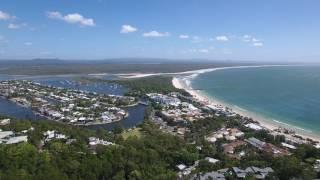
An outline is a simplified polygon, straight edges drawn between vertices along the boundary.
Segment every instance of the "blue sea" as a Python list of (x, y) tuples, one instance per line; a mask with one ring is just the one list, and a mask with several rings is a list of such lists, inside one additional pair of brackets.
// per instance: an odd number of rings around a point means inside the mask
[(315, 66), (285, 66), (263, 67), (224, 69), (200, 74), (191, 80), (191, 86), (212, 98), (225, 103), (233, 107), (256, 114), (275, 124), (310, 134), (315, 134), (320, 135), (320, 65)]

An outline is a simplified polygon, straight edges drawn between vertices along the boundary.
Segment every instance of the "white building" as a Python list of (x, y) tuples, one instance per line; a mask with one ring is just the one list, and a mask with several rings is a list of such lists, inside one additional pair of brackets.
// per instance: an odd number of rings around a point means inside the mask
[(7, 144), (14, 144), (22, 142), (27, 142), (28, 140), (28, 136), (15, 136), (17, 137), (13, 137), (9, 139), (8, 140), (6, 143)]
[(260, 130), (264, 129), (264, 128), (257, 124), (253, 123), (248, 123), (250, 124), (246, 124), (245, 127), (255, 130)]

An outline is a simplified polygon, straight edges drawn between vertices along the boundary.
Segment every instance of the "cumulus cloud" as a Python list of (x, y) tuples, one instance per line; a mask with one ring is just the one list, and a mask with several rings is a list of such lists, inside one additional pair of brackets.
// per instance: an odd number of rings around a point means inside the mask
[(7, 13), (0, 10), (0, 20), (8, 20), (16, 18), (14, 17), (16, 16), (13, 16)]
[(252, 44), (254, 45), (253, 46), (259, 47), (263, 46), (263, 43), (261, 42), (256, 42)]
[(120, 33), (129, 33), (137, 31), (137, 28), (130, 25), (122, 25), (122, 29), (121, 29)]
[(218, 41), (228, 41), (229, 40), (227, 36), (216, 36), (215, 40), (216, 39)]
[(80, 14), (76, 13), (73, 13), (64, 15), (57, 11), (53, 11), (51, 12), (47, 12), (47, 17), (51, 19), (61, 20), (68, 23), (73, 24), (80, 24), (82, 26), (95, 26), (95, 23), (93, 19), (91, 18), (86, 18)]
[(188, 39), (190, 37), (187, 35), (182, 34), (178, 37), (181, 39)]
[(171, 35), (167, 32), (162, 33), (157, 31), (149, 31), (151, 32), (147, 32), (142, 35), (145, 37), (165, 37)]

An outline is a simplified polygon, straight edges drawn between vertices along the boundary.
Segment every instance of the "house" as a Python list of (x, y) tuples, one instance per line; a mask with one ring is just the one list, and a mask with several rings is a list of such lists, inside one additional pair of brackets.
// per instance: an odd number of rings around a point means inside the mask
[(233, 136), (237, 137), (238, 138), (244, 136), (244, 132), (243, 132), (236, 128), (231, 128), (230, 130), (229, 128), (230, 135)]
[(250, 124), (246, 124), (245, 127), (255, 130), (258, 130), (256, 131), (260, 130), (264, 129), (264, 128), (257, 124), (253, 123), (248, 123)]
[(49, 130), (43, 133), (43, 134), (46, 138), (50, 139), (54, 138), (55, 132), (55, 130), (53, 130), (51, 131)]
[(214, 158), (208, 157), (207, 157), (204, 159), (213, 164), (214, 164), (218, 162), (219, 162), (219, 160)]
[(225, 178), (224, 174), (218, 172), (212, 171), (214, 172), (210, 172), (202, 174), (198, 177), (195, 177), (192, 179), (197, 180), (225, 180)]
[(89, 144), (90, 146), (103, 145), (113, 145), (113, 143), (108, 141), (103, 140), (95, 137), (89, 137)]
[(150, 98), (151, 99), (156, 102), (159, 103), (166, 105), (175, 106), (179, 106), (179, 105), (181, 102), (178, 98), (174, 97), (172, 97), (160, 94), (156, 94), (152, 93), (153, 94), (147, 94)]
[(253, 169), (255, 178), (258, 179), (264, 179), (270, 174), (268, 173), (272, 173), (274, 172), (272, 168), (268, 167), (264, 168), (260, 168), (253, 166), (254, 167), (250, 167)]
[(217, 141), (217, 139), (215, 137), (211, 136), (212, 137), (207, 137), (206, 140), (211, 143), (213, 143)]
[(176, 166), (179, 171), (180, 171), (184, 170), (187, 166), (183, 164), (180, 164)]
[(0, 131), (0, 139), (6, 138), (10, 136), (14, 135), (13, 131)]
[(28, 140), (28, 136), (18, 136), (10, 138), (9, 138), (7, 142), (5, 143), (8, 144), (14, 144), (22, 142), (27, 142)]
[(235, 148), (246, 144), (247, 143), (241, 140), (236, 140), (238, 141), (234, 141), (230, 143), (226, 144), (223, 145), (225, 155), (226, 154), (234, 154), (234, 150)]
[(49, 130), (43, 133), (43, 134), (45, 137), (45, 141), (47, 142), (52, 140), (53, 139), (67, 139), (66, 135), (59, 133), (55, 130)]
[(238, 179), (239, 178), (244, 179), (247, 175), (247, 171), (239, 168), (237, 167), (232, 167), (232, 170)]
[(292, 145), (282, 142), (281, 145), (287, 148), (295, 150), (293, 149), (296, 149), (296, 147)]
[(246, 139), (245, 141), (259, 149), (262, 150), (263, 148), (266, 144), (266, 143), (257, 139), (253, 137)]
[(8, 118), (6, 119), (4, 119), (0, 120), (0, 125), (6, 125), (10, 124), (10, 119)]

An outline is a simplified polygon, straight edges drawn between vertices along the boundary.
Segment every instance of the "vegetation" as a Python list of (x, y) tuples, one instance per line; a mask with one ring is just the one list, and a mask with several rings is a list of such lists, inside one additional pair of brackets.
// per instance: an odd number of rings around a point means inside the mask
[[(6, 130), (12, 130), (17, 132), (34, 127), (33, 131), (28, 132), (28, 142), (24, 143), (9, 145), (0, 144), (0, 179), (44, 179), (50, 177), (50, 179), (176, 179), (177, 172), (175, 166), (181, 163), (188, 165), (193, 165), (196, 160), (200, 160), (199, 166), (195, 172), (207, 172), (223, 168), (237, 166), (242, 167), (255, 166), (262, 167), (271, 166), (275, 171), (275, 175), (281, 179), (290, 179), (294, 177), (305, 179), (310, 179), (320, 177), (313, 170), (313, 164), (316, 159), (320, 158), (320, 151), (310, 145), (302, 145), (290, 156), (278, 157), (276, 158), (264, 153), (255, 153), (254, 151), (240, 160), (231, 159), (223, 154), (221, 150), (215, 145), (206, 142), (203, 138), (203, 131), (220, 128), (221, 119), (205, 119), (191, 124), (192, 134), (197, 134), (198, 139), (196, 144), (188, 143), (183, 139), (160, 131), (157, 126), (147, 120), (137, 128), (130, 131), (108, 132), (102, 129), (99, 129), (95, 131), (84, 128), (71, 126), (49, 121), (39, 121), (35, 122), (27, 121), (13, 121), (10, 125), (2, 126), (1, 129)], [(43, 132), (47, 130), (56, 130), (66, 135), (71, 139), (76, 139), (76, 141), (70, 144), (66, 144), (66, 140), (53, 140), (41, 146), (41, 140), (43, 140)], [(94, 150), (88, 146), (88, 138), (92, 136), (98, 137), (115, 143), (117, 145), (105, 146), (97, 146)], [(207, 156), (220, 159), (220, 163), (214, 165), (203, 160)], [(199, 145), (202, 147), (200, 151), (195, 147)]]
[[(138, 138), (134, 136), (130, 136), (125, 139), (120, 135), (111, 134), (105, 131), (101, 130), (97, 132), (81, 128), (45, 121), (39, 122), (17, 121), (9, 125), (2, 128), (5, 129), (13, 129), (17, 130), (26, 129), (32, 126), (36, 129), (29, 134), (29, 142), (11, 145), (0, 145), (0, 179), (44, 179), (50, 177), (50, 179), (176, 179), (175, 165), (180, 163), (191, 164), (199, 157), (194, 146), (186, 144), (182, 139), (160, 132), (153, 124), (145, 123), (141, 126), (141, 134), (143, 135)], [(43, 131), (55, 129), (73, 138), (77, 138), (77, 141), (69, 145), (62, 140), (54, 140), (47, 143), (40, 149), (39, 146)], [(114, 142), (118, 145), (112, 146), (97, 146), (95, 155), (88, 147), (88, 136), (99, 136)]]
[[(168, 73), (188, 71), (193, 70), (226, 66), (231, 66), (240, 64), (216, 62), (205, 62), (189, 63), (170, 60), (169, 62), (157, 63), (152, 64), (147, 60), (140, 60), (136, 61), (132, 59), (127, 59), (129, 60), (122, 59), (122, 63), (119, 63), (120, 59), (113, 59), (97, 61), (78, 61), (74, 60), (70, 61), (64, 60), (47, 60), (44, 59), (40, 60), (32, 60), (28, 61), (24, 60), (9, 61), (1, 61), (0, 64), (1, 67), (0, 72), (1, 74), (18, 75), (50, 75), (73, 74), (79, 74), (102, 73), (161, 73)], [(248, 63), (241, 63), (244, 65), (251, 65)], [(161, 62), (163, 60), (159, 59), (160, 60), (156, 62)]]
[(131, 129), (124, 132), (122, 134), (123, 139), (125, 139), (125, 140), (129, 138), (130, 137), (135, 137), (140, 138), (142, 134), (141, 132), (141, 128), (133, 128), (135, 129)]
[(135, 79), (126, 79), (116, 80), (112, 81), (112, 82), (123, 85), (124, 86), (128, 88), (129, 90), (126, 95), (135, 96), (142, 96), (149, 93), (159, 93), (166, 94), (172, 92), (179, 92), (184, 95), (190, 95), (184, 90), (178, 89), (173, 86), (172, 81), (172, 77), (168, 76), (149, 76), (151, 77), (147, 77)]

